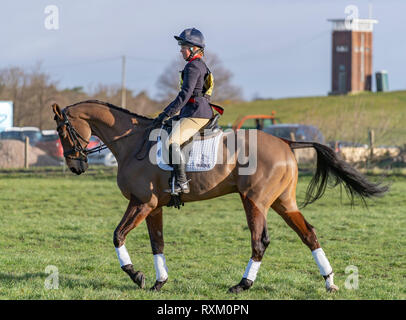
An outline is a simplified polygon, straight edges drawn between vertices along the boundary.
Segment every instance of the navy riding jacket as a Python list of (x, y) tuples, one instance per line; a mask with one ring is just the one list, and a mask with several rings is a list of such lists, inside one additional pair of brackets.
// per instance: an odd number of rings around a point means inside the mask
[[(208, 69), (206, 65), (200, 58), (197, 58), (187, 63), (183, 71), (183, 83), (180, 91), (177, 96), (164, 110), (165, 114), (170, 117), (174, 116), (180, 109), (180, 118), (202, 118), (211, 119), (213, 116), (213, 111), (209, 103), (208, 99), (202, 96), (197, 96), (203, 92), (203, 87)], [(194, 98), (194, 102), (189, 102), (189, 98)]]

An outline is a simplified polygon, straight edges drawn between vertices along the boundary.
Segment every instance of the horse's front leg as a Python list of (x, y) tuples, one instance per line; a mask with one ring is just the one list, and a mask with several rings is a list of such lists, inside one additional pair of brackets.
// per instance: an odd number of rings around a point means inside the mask
[(146, 219), (146, 221), (150, 238), (151, 246), (154, 259), (154, 264), (156, 272), (156, 281), (153, 287), (150, 289), (154, 291), (159, 291), (162, 287), (167, 281), (168, 277), (168, 269), (167, 269), (165, 257), (163, 252), (164, 248), (163, 229), (162, 208), (156, 208)]
[(115, 248), (122, 270), (126, 272), (130, 277), (139, 287), (144, 288), (145, 284), (145, 275), (140, 271), (135, 271), (129, 255), (127, 250), (125, 246), (125, 241), (126, 237), (131, 230), (136, 227), (151, 213), (152, 209), (148, 204), (142, 203), (134, 196), (131, 196), (131, 199), (127, 209), (122, 219), (117, 227), (114, 232), (113, 241)]

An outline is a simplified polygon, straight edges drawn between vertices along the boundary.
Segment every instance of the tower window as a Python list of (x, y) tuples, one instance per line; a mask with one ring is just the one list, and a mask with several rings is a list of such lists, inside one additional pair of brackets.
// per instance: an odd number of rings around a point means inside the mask
[(348, 52), (349, 50), (348, 51), (348, 46), (346, 45), (340, 45), (336, 46), (336, 52)]

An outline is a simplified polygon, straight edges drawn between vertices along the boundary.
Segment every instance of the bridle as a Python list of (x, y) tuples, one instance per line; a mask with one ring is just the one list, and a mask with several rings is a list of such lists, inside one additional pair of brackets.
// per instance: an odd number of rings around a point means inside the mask
[[(74, 146), (69, 150), (64, 152), (64, 158), (72, 160), (79, 160), (87, 162), (87, 152), (88, 150), (84, 148), (80, 142), (81, 140), (87, 144), (90, 142), (84, 139), (72, 125), (69, 120), (65, 110), (62, 110), (62, 114), (63, 120), (57, 127), (58, 134), (60, 135), (60, 130), (64, 125), (67, 132)], [(79, 157), (75, 157), (71, 155), (79, 153)]]
[[(82, 137), (79, 133), (73, 126), (69, 120), (64, 108), (64, 110), (61, 111), (63, 120), (57, 127), (58, 135), (60, 130), (64, 125), (67, 132), (73, 144), (72, 148), (68, 151), (64, 151), (64, 158), (72, 160), (78, 160), (82, 161), (87, 162), (87, 155), (98, 152), (108, 148), (106, 144), (102, 144), (96, 147), (90, 149), (86, 149), (80, 142), (80, 139), (88, 145), (89, 141)], [(109, 144), (130, 136), (137, 132), (133, 131), (125, 135), (112, 140)], [(79, 153), (79, 157), (71, 156), (77, 153)]]

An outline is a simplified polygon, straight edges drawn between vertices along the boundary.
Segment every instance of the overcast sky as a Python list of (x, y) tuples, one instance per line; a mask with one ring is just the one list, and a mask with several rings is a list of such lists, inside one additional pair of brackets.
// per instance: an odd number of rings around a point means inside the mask
[[(208, 50), (218, 55), (226, 68), (234, 74), (233, 83), (241, 88), (246, 99), (255, 97), (272, 98), (299, 96), (326, 95), (331, 87), (331, 24), (326, 19), (333, 18), (344, 18), (346, 5), (357, 5), (361, 18), (368, 18), (368, 4), (372, 3), (373, 15), (379, 22), (374, 28), (373, 72), (384, 69), (389, 72), (389, 85), (391, 90), (406, 89), (406, 39), (406, 1), (402, 0), (283, 0), (235, 0), (175, 1), (152, 0), (146, 1), (114, 0), (0, 0), (0, 33), (1, 37), (0, 68), (12, 66), (29, 67), (42, 60), (44, 70), (50, 73), (54, 79), (58, 80), (61, 88), (81, 86), (87, 89), (100, 83), (120, 85), (121, 81), (121, 55), (127, 55), (127, 87), (137, 92), (147, 90), (150, 95), (155, 96), (157, 78), (180, 53), (174, 35), (178, 35), (184, 28), (195, 27), (204, 33)], [(44, 11), (48, 5), (56, 5), (59, 11), (59, 30), (48, 30), (44, 24), (48, 15)]]

